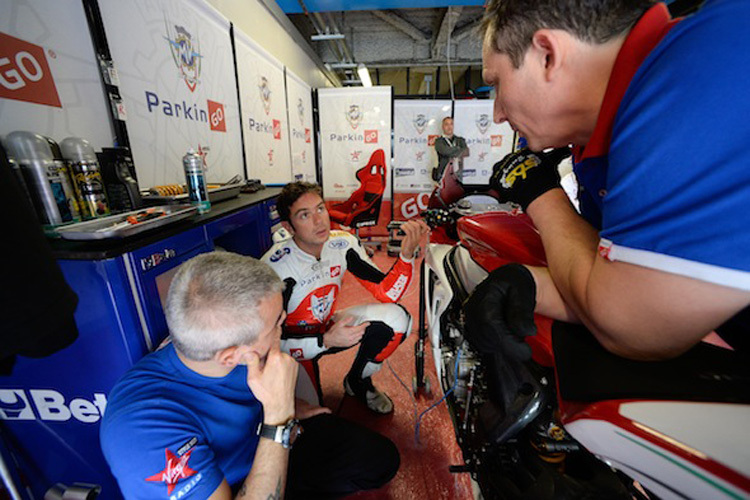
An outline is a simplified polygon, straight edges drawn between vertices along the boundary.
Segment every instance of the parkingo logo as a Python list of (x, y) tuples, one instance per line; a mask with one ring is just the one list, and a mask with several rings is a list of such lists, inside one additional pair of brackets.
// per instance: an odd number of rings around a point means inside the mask
[(264, 76), (260, 76), (258, 86), (261, 99), (265, 113), (268, 115), (270, 114), (271, 104), (271, 96), (272, 92), (269, 86), (268, 79)]
[(352, 128), (352, 129), (356, 130), (362, 121), (363, 117), (362, 111), (359, 105), (350, 105), (348, 110), (345, 114), (347, 120)]
[(305, 111), (305, 107), (302, 98), (298, 98), (297, 107), (298, 116), (300, 123), (301, 126), (304, 126)]
[[(43, 48), (20, 39), (0, 33), (0, 98), (12, 99), (61, 108), (62, 107), (52, 74)], [(56, 57), (54, 51), (48, 50), (49, 57)]]
[(490, 121), (488, 113), (482, 113), (477, 115), (475, 121), (477, 128), (483, 136), (487, 131), (490, 125)]
[(425, 115), (420, 113), (415, 116), (413, 120), (413, 124), (419, 135), (421, 135), (424, 131), (427, 125), (428, 121), (425, 116)]
[(169, 43), (173, 59), (182, 77), (190, 91), (193, 92), (197, 86), (200, 76), (202, 55), (198, 52), (199, 48), (199, 40), (192, 35), (185, 27), (178, 25), (174, 25), (170, 29), (170, 24), (165, 20), (165, 24), (167, 35), (165, 38)]

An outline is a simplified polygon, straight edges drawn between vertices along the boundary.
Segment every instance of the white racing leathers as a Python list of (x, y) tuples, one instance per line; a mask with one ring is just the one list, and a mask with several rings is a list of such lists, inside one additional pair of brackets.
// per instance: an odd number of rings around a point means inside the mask
[[(271, 266), (285, 283), (284, 304), (287, 315), (282, 334), (281, 349), (299, 361), (313, 360), (323, 354), (340, 351), (342, 349), (327, 349), (323, 344), (322, 337), (335, 321), (351, 315), (356, 323), (370, 322), (348, 377), (351, 383), (355, 379), (367, 379), (380, 368), (382, 362), (392, 354), (408, 335), (411, 325), (411, 318), (404, 308), (396, 304), (408, 287), (413, 273), (413, 262), (399, 258), (388, 273), (383, 273), (372, 262), (356, 237), (346, 231), (332, 231), (323, 248), (320, 259), (302, 251), (292, 239), (276, 243), (261, 259)], [(378, 300), (386, 303), (355, 306), (336, 312), (336, 303), (340, 292), (343, 276), (346, 271), (351, 272), (364, 287)]]

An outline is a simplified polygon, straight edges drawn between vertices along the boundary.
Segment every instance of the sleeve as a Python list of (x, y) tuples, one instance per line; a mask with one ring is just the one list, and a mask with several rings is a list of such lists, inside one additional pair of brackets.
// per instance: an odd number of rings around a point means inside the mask
[(631, 82), (620, 108), (613, 130), (607, 175), (607, 189), (603, 193), (603, 218), (599, 253), (604, 257), (750, 291), (750, 235), (745, 214), (750, 213), (750, 170), (747, 166), (747, 146), (750, 142), (750, 129), (747, 125), (750, 103), (743, 82), (750, 81), (750, 52), (738, 49), (745, 46), (743, 19), (750, 18), (750, 4), (743, 2), (714, 3), (700, 16), (689, 17), (678, 24), (649, 56)]
[(3, 362), (5, 374), (9, 374), (15, 354), (37, 358), (50, 355), (70, 345), (79, 335), (74, 316), (79, 299), (67, 283), (53, 255), (23, 188), (13, 173), (4, 149), (0, 145), (0, 198), (13, 208), (12, 215), (4, 220), (5, 234), (12, 235), (13, 243), (0, 246), (0, 254), (3, 262), (9, 263), (3, 267), (2, 287), (0, 291), (0, 316), (2, 320), (0, 331), (0, 358)]
[(208, 498), (223, 481), (224, 475), (218, 466), (213, 452), (199, 428), (185, 419), (176, 418), (174, 410), (167, 412), (163, 406), (154, 405), (136, 411), (122, 412), (110, 418), (104, 418), (101, 430), (101, 444), (103, 452), (125, 498), (138, 500), (179, 498), (188, 500)]
[(462, 136), (460, 139), (460, 144), (461, 150), (459, 154), (463, 157), (469, 156), (470, 154), (470, 150), (467, 144), (465, 139)]
[(379, 270), (369, 258), (359, 242), (347, 251), (346, 258), (348, 269), (367, 290), (377, 299), (382, 302), (397, 302), (404, 294), (411, 280), (413, 272), (413, 259), (406, 261), (400, 254), (398, 259), (386, 274)]
[(448, 145), (447, 141), (443, 137), (439, 137), (435, 142), (435, 149), (439, 156), (455, 157), (459, 155), (462, 149), (459, 143), (452, 147)]

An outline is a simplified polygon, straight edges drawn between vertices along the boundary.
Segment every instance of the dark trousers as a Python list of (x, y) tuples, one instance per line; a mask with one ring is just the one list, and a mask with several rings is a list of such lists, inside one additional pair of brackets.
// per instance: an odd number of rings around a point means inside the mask
[(285, 499), (321, 499), (338, 498), (361, 490), (376, 489), (390, 481), (395, 476), (400, 464), (400, 456), (395, 446), (388, 438), (352, 422), (330, 414), (323, 414), (302, 421), (303, 433), (296, 442), (290, 454), (288, 478)]

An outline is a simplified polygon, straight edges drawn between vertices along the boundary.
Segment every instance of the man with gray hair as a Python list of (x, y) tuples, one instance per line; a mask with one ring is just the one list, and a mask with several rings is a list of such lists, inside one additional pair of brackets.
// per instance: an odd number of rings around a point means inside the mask
[(148, 355), (127, 372), (112, 390), (101, 428), (101, 447), (126, 499), (310, 498), (335, 497), (380, 486), (392, 478), (399, 466), (399, 457), (394, 445), (384, 437), (330, 414), (330, 409), (294, 402), (298, 363), (278, 348), (284, 316), (282, 297), (283, 284), (270, 267), (250, 257), (223, 252), (198, 255), (182, 265), (172, 281), (164, 310), (173, 342)]
[[(750, 3), (745, 0), (708, 1), (697, 13), (684, 19), (671, 19), (666, 5), (647, 0), (491, 0), (487, 6), (483, 55), (484, 79), (496, 88), (494, 121), (508, 122), (530, 145), (496, 163), (491, 184), (505, 201), (517, 202), (535, 223), (544, 246), (548, 268), (511, 265), (498, 268), (478, 287), (467, 304), (467, 329), (474, 345), (485, 351), (503, 351), (522, 360), (531, 354), (522, 336), (534, 333), (533, 312), (561, 320), (582, 322), (605, 348), (624, 357), (651, 360), (679, 356), (715, 330), (736, 348), (747, 348), (750, 294), (750, 231), (742, 214), (750, 212), (750, 172), (745, 151), (750, 141), (749, 113), (750, 49), (746, 34)], [(579, 186), (580, 216), (558, 184), (557, 163), (565, 156), (558, 151), (542, 153), (546, 148), (565, 148), (574, 144), (574, 168)], [(518, 301), (519, 294), (527, 294), (530, 300)]]

